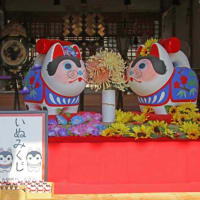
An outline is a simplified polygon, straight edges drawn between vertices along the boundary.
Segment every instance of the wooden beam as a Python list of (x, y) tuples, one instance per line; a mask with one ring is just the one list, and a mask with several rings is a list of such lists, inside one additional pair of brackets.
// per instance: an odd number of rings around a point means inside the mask
[(56, 195), (50, 200), (200, 200), (200, 192), (194, 193), (186, 192), (188, 193), (139, 193), (119, 194), (74, 194), (68, 195), (70, 194), (62, 195)]

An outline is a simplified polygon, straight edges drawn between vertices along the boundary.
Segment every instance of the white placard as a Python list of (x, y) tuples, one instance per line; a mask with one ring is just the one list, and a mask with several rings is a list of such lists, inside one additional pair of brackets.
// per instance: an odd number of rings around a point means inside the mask
[(47, 112), (38, 112), (14, 111), (12, 112), (0, 112), (0, 181), (18, 182), (19, 181), (34, 181), (45, 180), (47, 164), (46, 165), (47, 157), (47, 136), (46, 132), (47, 128)]

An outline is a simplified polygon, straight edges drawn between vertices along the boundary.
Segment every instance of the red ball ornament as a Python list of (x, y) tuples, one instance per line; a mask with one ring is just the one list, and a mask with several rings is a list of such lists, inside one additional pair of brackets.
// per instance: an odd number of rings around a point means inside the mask
[(165, 48), (168, 53), (175, 53), (179, 51), (181, 47), (181, 45), (180, 40), (176, 37), (172, 37), (168, 39), (163, 39), (158, 42)]

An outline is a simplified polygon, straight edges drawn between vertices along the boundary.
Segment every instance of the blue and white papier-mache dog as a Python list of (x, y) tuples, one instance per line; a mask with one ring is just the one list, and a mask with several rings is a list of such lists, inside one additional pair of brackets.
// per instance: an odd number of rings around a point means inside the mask
[(143, 110), (144, 106), (151, 106), (157, 114), (167, 114), (167, 106), (172, 106), (189, 102), (196, 103), (198, 94), (198, 79), (195, 72), (191, 68), (188, 59), (184, 53), (180, 49), (181, 44), (178, 38), (172, 37), (174, 38), (164, 39), (158, 42), (154, 39), (148, 40), (145, 45), (141, 45), (138, 49), (136, 59), (131, 62), (127, 71), (127, 75), (130, 87), (138, 96), (139, 105), (141, 110)]
[(81, 58), (80, 51), (77, 45), (73, 45), (68, 42), (41, 39), (37, 42), (36, 46), (36, 50), (39, 54), (36, 58), (34, 64), (25, 77), (24, 82), (24, 87), (22, 92), (25, 93), (24, 100), (27, 109), (32, 110), (40, 110), (44, 109), (48, 110), (48, 115), (56, 115), (58, 108), (64, 109), (67, 112), (72, 113), (76, 113), (78, 109), (79, 103), (79, 98), (80, 94), (85, 88), (87, 79), (87, 75), (85, 65)]

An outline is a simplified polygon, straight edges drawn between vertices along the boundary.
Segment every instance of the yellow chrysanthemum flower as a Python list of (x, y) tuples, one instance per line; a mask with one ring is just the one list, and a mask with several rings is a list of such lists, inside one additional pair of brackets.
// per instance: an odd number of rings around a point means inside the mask
[(124, 124), (122, 123), (113, 123), (112, 122), (111, 127), (114, 133), (118, 135), (129, 134), (130, 132), (130, 128)]
[(198, 124), (190, 121), (186, 122), (183, 122), (182, 126), (181, 124), (180, 126), (180, 130), (184, 132), (184, 133), (188, 133), (192, 131), (190, 130), (196, 130), (200, 132), (200, 128)]
[(174, 132), (170, 129), (168, 128), (167, 127), (163, 133), (164, 136), (167, 136), (171, 138), (174, 138)]
[(186, 133), (186, 137), (190, 139), (198, 139), (200, 135), (200, 128), (198, 124), (190, 121), (186, 122), (185, 122), (180, 126), (180, 130), (185, 133)]
[(133, 132), (133, 135), (135, 139), (144, 138), (150, 138), (151, 130), (149, 126), (142, 125), (140, 126), (135, 126), (132, 128)]
[(109, 128), (104, 129), (101, 133), (100, 135), (103, 136), (114, 136), (115, 134), (113, 131), (113, 129), (109, 127)]
[(148, 116), (144, 113), (140, 114), (137, 114), (133, 115), (132, 120), (134, 121), (132, 122), (142, 123), (146, 122), (148, 120)]
[(160, 121), (156, 120), (154, 121), (149, 121), (149, 125), (151, 129), (151, 132), (156, 134), (161, 135), (168, 130), (167, 129), (168, 124), (164, 121)]
[(145, 114), (151, 113), (155, 113), (152, 107), (150, 106), (145, 106), (142, 112)]
[(184, 123), (185, 121), (190, 120), (190, 116), (186, 114), (182, 113), (177, 113), (173, 115), (173, 121), (178, 124), (179, 124), (179, 125)]
[(168, 113), (172, 115), (176, 114), (178, 112), (178, 108), (175, 106), (171, 106)]
[(114, 70), (118, 72), (122, 72), (124, 69), (125, 62), (124, 61), (119, 53), (111, 51), (105, 50), (98, 53), (96, 54), (103, 58), (104, 63), (107, 68), (113, 70)]
[(197, 105), (192, 103), (185, 103), (178, 106), (178, 111), (181, 113), (188, 113), (188, 114), (192, 112), (198, 112), (199, 110), (197, 107)]
[(195, 122), (200, 125), (200, 113), (193, 113), (192, 117), (191, 115), (191, 119), (194, 123)]
[(119, 123), (126, 123), (131, 122), (133, 114), (132, 112), (124, 112), (120, 110), (116, 110), (115, 112), (116, 116), (115, 121)]
[(101, 89), (103, 90), (111, 88), (116, 88), (123, 91), (127, 86), (126, 81), (124, 77), (124, 72), (126, 69), (125, 63), (123, 59), (119, 53), (113, 51), (103, 50), (104, 51), (97, 52), (96, 55), (89, 57), (89, 58), (86, 62), (86, 68), (88, 72), (88, 83), (91, 88), (97, 90)]
[(199, 130), (193, 129), (194, 130), (191, 129), (186, 135), (187, 138), (194, 140), (198, 139), (200, 135)]

